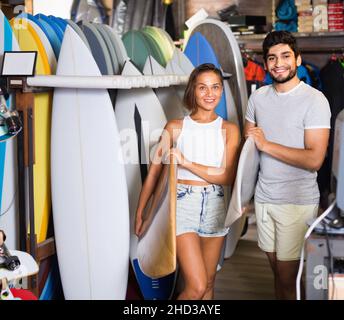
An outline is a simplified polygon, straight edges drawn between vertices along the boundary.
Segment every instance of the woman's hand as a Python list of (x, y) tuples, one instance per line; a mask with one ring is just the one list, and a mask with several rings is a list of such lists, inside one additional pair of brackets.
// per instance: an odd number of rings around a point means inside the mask
[(142, 212), (138, 210), (136, 213), (135, 226), (135, 233), (138, 237), (143, 233), (142, 231), (143, 221), (142, 216)]
[(171, 148), (169, 153), (172, 158), (172, 163), (175, 163), (175, 161), (178, 165), (183, 166), (188, 163), (187, 159), (184, 156), (179, 149), (175, 148)]
[(135, 226), (135, 234), (139, 237), (143, 235), (147, 229), (148, 225), (148, 220), (147, 220), (144, 218), (142, 218), (142, 213), (141, 211), (137, 211), (136, 215)]

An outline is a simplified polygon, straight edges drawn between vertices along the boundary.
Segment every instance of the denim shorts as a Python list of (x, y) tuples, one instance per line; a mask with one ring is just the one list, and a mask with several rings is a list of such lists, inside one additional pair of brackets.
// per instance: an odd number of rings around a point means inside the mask
[(199, 236), (206, 237), (216, 237), (225, 236), (228, 232), (229, 228), (225, 227), (226, 212), (225, 208), (224, 191), (223, 187), (219, 185), (196, 186), (183, 184), (177, 184), (177, 198), (176, 221), (176, 236), (186, 233), (191, 232), (197, 233)]

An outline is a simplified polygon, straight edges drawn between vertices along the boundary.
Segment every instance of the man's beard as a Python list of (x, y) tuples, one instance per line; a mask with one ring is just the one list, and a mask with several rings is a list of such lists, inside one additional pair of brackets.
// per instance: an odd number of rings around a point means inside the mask
[(288, 75), (284, 78), (278, 78), (274, 77), (272, 73), (269, 72), (270, 75), (272, 79), (275, 83), (279, 83), (280, 84), (285, 83), (294, 78), (297, 72), (297, 69), (296, 68), (292, 70), (291, 69)]

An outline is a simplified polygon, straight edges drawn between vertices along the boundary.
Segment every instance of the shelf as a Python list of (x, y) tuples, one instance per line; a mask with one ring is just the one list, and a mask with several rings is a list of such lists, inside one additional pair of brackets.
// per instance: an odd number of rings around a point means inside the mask
[[(297, 39), (298, 45), (302, 53), (339, 53), (344, 52), (344, 31), (338, 32), (323, 32), (301, 33), (292, 33)], [(252, 35), (246, 35), (236, 36), (236, 38), (240, 47), (246, 50), (251, 51), (258, 53), (262, 53), (262, 44), (264, 37), (265, 39), (266, 34), (254, 34)]]
[[(344, 31), (340, 31), (338, 32), (320, 32), (302, 33), (297, 32), (295, 33), (291, 33), (297, 38), (318, 38), (339, 37), (343, 37), (343, 42), (344, 40)], [(251, 35), (242, 35), (236, 36), (237, 39), (241, 41), (259, 40), (263, 40), (265, 38), (266, 34), (253, 34)]]

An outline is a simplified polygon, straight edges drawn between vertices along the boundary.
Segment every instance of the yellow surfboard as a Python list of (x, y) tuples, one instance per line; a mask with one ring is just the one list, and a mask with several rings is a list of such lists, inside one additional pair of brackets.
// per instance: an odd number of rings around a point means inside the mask
[[(49, 218), (51, 210), (50, 170), (50, 141), (51, 119), (52, 93), (38, 93), (34, 95), (35, 110), (34, 108), (34, 130), (35, 162), (33, 167), (34, 183), (34, 202), (35, 224), (35, 231), (37, 235), (37, 242), (39, 243), (45, 240), (47, 233)], [(12, 19), (10, 23), (22, 51), (37, 51), (36, 75), (51, 75), (51, 70), (49, 63), (48, 58), (43, 45), (37, 33), (25, 19)]]

